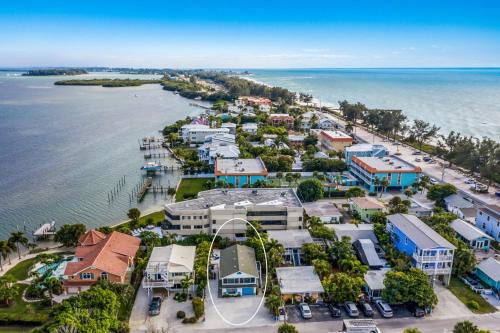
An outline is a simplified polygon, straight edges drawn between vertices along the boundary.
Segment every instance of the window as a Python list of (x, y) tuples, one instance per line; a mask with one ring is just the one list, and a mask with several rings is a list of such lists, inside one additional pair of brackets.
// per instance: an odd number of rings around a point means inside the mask
[(405, 237), (405, 245), (409, 244), (408, 243), (408, 239), (409, 238)]
[(300, 216), (299, 219), (299, 221), (302, 221), (302, 216)]
[(94, 279), (94, 277), (93, 273), (88, 272), (86, 273), (80, 273), (80, 279), (83, 280), (90, 280)]
[(194, 229), (201, 229), (204, 227), (201, 225), (196, 225), (195, 224)]
[(101, 279), (106, 280), (108, 279), (108, 273), (106, 272), (102, 272), (101, 275)]
[(183, 224), (182, 229), (191, 229), (191, 225), (184, 225)]
[(205, 224), (204, 227), (205, 228), (209, 228), (210, 225), (209, 224)]
[(212, 220), (212, 224), (216, 224), (216, 220)]

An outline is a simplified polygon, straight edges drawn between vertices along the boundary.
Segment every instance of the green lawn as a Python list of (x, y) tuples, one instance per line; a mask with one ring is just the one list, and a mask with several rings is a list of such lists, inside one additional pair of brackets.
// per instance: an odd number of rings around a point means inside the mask
[(480, 314), (487, 313), (492, 313), (496, 311), (495, 307), (490, 304), (482, 298), (480, 294), (476, 293), (469, 288), (465, 283), (456, 277), (452, 277), (450, 282), (449, 289), (452, 293), (466, 305), (468, 301), (472, 300), (476, 301), (479, 305), (479, 309), (475, 310), (474, 309), (470, 309), (472, 312)]
[(152, 219), (154, 224), (156, 225), (157, 223), (162, 221), (165, 219), (163, 210), (160, 210), (160, 211), (148, 214), (141, 217), (140, 216), (139, 223), (142, 225), (146, 225), (147, 220)]
[(195, 197), (200, 191), (204, 190), (203, 186), (208, 180), (214, 181), (214, 178), (191, 178), (187, 179), (182, 179), (178, 189), (176, 193), (176, 202), (183, 201), (185, 196), (189, 196), (190, 195)]
[(46, 307), (41, 306), (40, 302), (32, 303), (27, 303), (22, 300), (22, 295), (23, 291), (28, 287), (24, 284), (18, 284), (19, 288), (19, 294), (14, 298), (12, 306), (6, 307), (0, 307), (0, 322), (13, 322), (20, 323), (24, 321), (27, 324), (32, 323), (35, 325), (39, 325), (47, 320), (50, 309)]
[(5, 275), (12, 275), (15, 279), (19, 281), (24, 280), (28, 278), (28, 274), (30, 269), (33, 265), (36, 259), (35, 258), (31, 258), (20, 262), (5, 273)]
[(28, 333), (35, 327), (20, 326), (0, 326), (0, 333)]

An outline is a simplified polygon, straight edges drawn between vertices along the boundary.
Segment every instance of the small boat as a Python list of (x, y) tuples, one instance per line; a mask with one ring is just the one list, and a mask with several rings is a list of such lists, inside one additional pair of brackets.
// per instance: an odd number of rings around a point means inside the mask
[(146, 162), (141, 168), (141, 170), (150, 171), (157, 171), (161, 170), (161, 165), (155, 162)]

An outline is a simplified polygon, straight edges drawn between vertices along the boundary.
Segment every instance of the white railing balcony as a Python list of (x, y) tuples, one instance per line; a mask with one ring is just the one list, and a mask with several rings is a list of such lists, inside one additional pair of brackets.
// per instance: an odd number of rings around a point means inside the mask
[(441, 255), (427, 256), (423, 255), (421, 256), (416, 253), (413, 253), (412, 256), (417, 262), (426, 262), (445, 261), (452, 261), (453, 259), (453, 255)]
[(436, 269), (432, 268), (424, 268), (422, 269), (426, 274), (431, 275), (444, 275), (451, 274), (452, 270), (451, 268), (438, 268)]
[(174, 285), (173, 281), (165, 280), (156, 280), (146, 279), (146, 277), (144, 277), (142, 281), (142, 287), (145, 288), (172, 288)]

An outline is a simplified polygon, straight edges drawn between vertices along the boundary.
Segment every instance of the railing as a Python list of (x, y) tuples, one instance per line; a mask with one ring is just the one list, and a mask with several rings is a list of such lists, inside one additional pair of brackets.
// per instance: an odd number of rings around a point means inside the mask
[(143, 288), (171, 288), (175, 285), (174, 284), (172, 281), (158, 280), (150, 280), (145, 278), (147, 277), (144, 277), (142, 281), (142, 284)]
[(425, 256), (421, 256), (415, 253), (413, 253), (412, 256), (417, 262), (422, 262), (441, 261), (452, 261), (453, 259), (453, 255), (443, 255)]
[(426, 274), (431, 275), (438, 274), (436, 275), (446, 274), (450, 274), (452, 270), (451, 268), (440, 268), (436, 269), (430, 268), (424, 268), (422, 269)]

